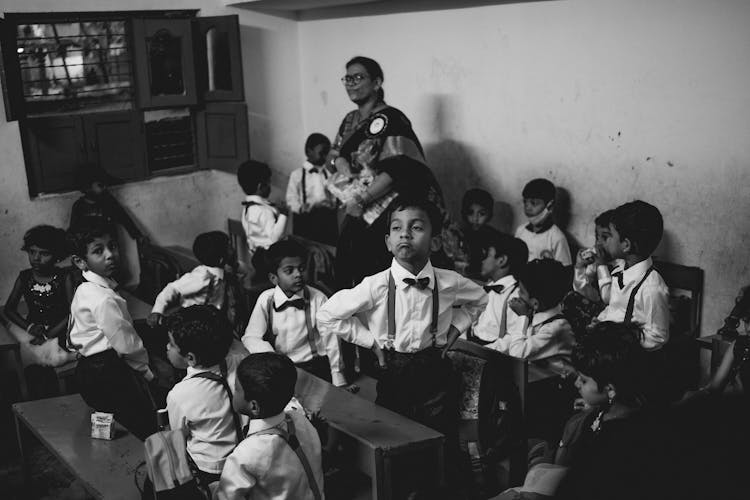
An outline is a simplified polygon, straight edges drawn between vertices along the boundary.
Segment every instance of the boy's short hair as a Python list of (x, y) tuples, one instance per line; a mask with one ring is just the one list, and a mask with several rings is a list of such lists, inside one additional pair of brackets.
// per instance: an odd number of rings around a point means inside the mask
[(565, 295), (571, 288), (571, 275), (559, 261), (549, 258), (535, 259), (523, 266), (516, 279), (521, 282), (531, 298), (537, 299), (540, 303), (541, 310), (548, 310), (559, 304)]
[(220, 363), (227, 355), (233, 339), (230, 326), (224, 314), (216, 308), (210, 305), (194, 305), (181, 309), (167, 317), (166, 325), (182, 355), (184, 356), (191, 352), (195, 356), (197, 364), (203, 367), (209, 367)]
[(222, 265), (226, 259), (229, 252), (229, 238), (227, 234), (221, 231), (213, 231), (200, 234), (195, 238), (192, 249), (195, 256), (200, 263), (206, 266), (213, 267), (217, 267)]
[(287, 239), (278, 241), (270, 246), (264, 256), (264, 262), (269, 273), (277, 274), (279, 266), (284, 258), (291, 257), (301, 257), (303, 265), (306, 262), (308, 254), (307, 249), (300, 243), (292, 239)]
[(245, 401), (257, 400), (261, 409), (261, 417), (272, 416), (282, 412), (294, 394), (297, 377), (296, 369), (293, 363), (287, 356), (273, 352), (252, 353), (242, 360), (237, 369), (236, 376), (243, 390)]
[(632, 247), (631, 253), (644, 257), (650, 256), (659, 244), (663, 235), (663, 218), (658, 208), (641, 200), (636, 200), (617, 207), (612, 216), (611, 223), (619, 234), (621, 240), (629, 239)]
[(307, 137), (305, 144), (305, 151), (310, 150), (321, 144), (326, 145), (330, 147), (331, 143), (327, 136), (323, 134), (319, 133), (312, 133)]
[(615, 210), (611, 209), (603, 212), (596, 217), (594, 221), (595, 226), (601, 227), (608, 228), (612, 220)]
[(113, 225), (92, 223), (78, 226), (72, 226), (68, 231), (66, 237), (67, 248), (70, 255), (85, 259), (88, 251), (88, 245), (98, 238), (109, 236), (114, 239), (117, 234)]
[(61, 260), (67, 256), (66, 245), (66, 234), (64, 230), (48, 225), (38, 225), (31, 228), (24, 234), (22, 250), (27, 252), (31, 246), (36, 246), (51, 252), (55, 260)]
[(627, 403), (639, 405), (643, 403), (645, 385), (650, 377), (644, 371), (643, 356), (641, 341), (643, 334), (641, 325), (634, 323), (622, 323), (606, 321), (593, 324), (587, 329), (585, 334), (578, 338), (572, 354), (572, 363), (575, 369), (594, 379), (601, 391), (608, 384), (615, 386), (618, 400), (623, 400)]
[(465, 215), (467, 214), (471, 205), (476, 204), (487, 210), (490, 217), (492, 216), (494, 207), (494, 200), (490, 193), (484, 190), (475, 188), (466, 191), (462, 200), (462, 214)]
[(442, 229), (442, 217), (439, 208), (432, 202), (425, 197), (419, 196), (409, 196), (403, 195), (396, 198), (388, 207), (387, 216), (386, 234), (388, 234), (390, 229), (390, 223), (393, 213), (399, 211), (411, 208), (424, 211), (428, 217), (431, 227), (431, 236), (435, 236), (440, 234)]
[(531, 198), (542, 199), (546, 203), (548, 203), (555, 200), (556, 194), (556, 189), (554, 184), (549, 180), (541, 178), (537, 178), (530, 181), (526, 184), (522, 192), (523, 198)]
[(269, 182), (271, 177), (271, 171), (269, 166), (265, 163), (253, 160), (248, 160), (239, 165), (237, 172), (237, 176), (238, 182), (243, 190), (248, 196), (256, 193), (258, 185), (263, 182)]
[(480, 241), (483, 250), (488, 252), (489, 248), (495, 248), (495, 255), (507, 255), (509, 267), (512, 275), (518, 276), (522, 269), (526, 264), (528, 260), (528, 248), (525, 242), (520, 239), (507, 234), (496, 231), (483, 233)]

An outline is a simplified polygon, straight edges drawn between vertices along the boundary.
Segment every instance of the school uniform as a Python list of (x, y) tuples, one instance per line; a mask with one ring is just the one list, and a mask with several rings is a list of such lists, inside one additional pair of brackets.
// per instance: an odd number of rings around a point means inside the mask
[(574, 335), (569, 323), (562, 314), (562, 307), (558, 305), (553, 308), (534, 314), (531, 320), (523, 330), (521, 335), (509, 334), (488, 345), (491, 348), (514, 357), (533, 360), (555, 357), (562, 357), (569, 358), (574, 344)]
[(389, 269), (365, 278), (356, 287), (335, 293), (320, 309), (317, 315), (318, 327), (323, 333), (335, 333), (345, 340), (370, 350), (375, 342), (384, 350), (388, 367), (379, 374), (376, 403), (445, 433), (455, 434), (455, 396), (449, 360), (441, 358), (441, 348), (446, 344), (448, 328), (453, 325), (461, 332), (465, 332), (487, 304), (487, 296), (480, 286), (453, 271), (435, 268), (429, 262), (415, 277), (394, 259)]
[(486, 307), (472, 327), (472, 334), (485, 342), (492, 342), (503, 336), (508, 332), (522, 333), (525, 318), (518, 316), (508, 305), (510, 299), (518, 297), (519, 284), (512, 275), (508, 275), (487, 284), (484, 288), (488, 295), (488, 302)]
[(152, 312), (162, 314), (169, 306), (178, 302), (181, 309), (194, 305), (211, 305), (220, 310), (224, 305), (225, 291), (224, 268), (199, 265), (190, 272), (185, 274), (178, 279), (168, 284), (164, 288), (156, 297)]
[(641, 344), (646, 350), (655, 350), (663, 346), (669, 340), (669, 291), (663, 279), (653, 268), (652, 258), (648, 258), (626, 269), (623, 262), (612, 271), (612, 281), (609, 304), (598, 316), (599, 321), (612, 321), (616, 322), (633, 321), (643, 325), (643, 338)]
[(241, 221), (246, 235), (249, 250), (251, 255), (259, 248), (268, 249), (268, 247), (280, 239), (283, 234), (286, 224), (287, 217), (283, 214), (265, 198), (257, 195), (247, 195), (243, 204), (243, 213)]
[(250, 421), (246, 437), (235, 449), (227, 459), (219, 482), (213, 494), (214, 500), (314, 500), (309, 480), (300, 459), (289, 444), (279, 435), (264, 433), (269, 429), (276, 427), (288, 431), (285, 415), (293, 420), (296, 438), (310, 465), (312, 474), (317, 484), (322, 489), (323, 477), (320, 441), (316, 430), (301, 411), (288, 411), (263, 419), (254, 419)]
[(155, 378), (148, 365), (149, 359), (142, 342), (135, 330), (125, 300), (115, 290), (117, 283), (113, 280), (98, 275), (90, 271), (84, 271), (82, 275), (85, 281), (76, 289), (71, 305), (71, 324), (68, 339), (69, 345), (76, 346), (80, 357), (76, 370), (76, 376), (80, 392), (85, 401), (96, 410), (114, 413), (117, 420), (142, 439), (156, 430), (154, 407), (144, 381), (150, 381)]
[[(330, 174), (324, 166), (316, 166), (306, 160), (302, 167), (293, 171), (290, 175), (286, 193), (286, 203), (293, 215), (293, 234), (335, 245), (338, 235), (338, 229), (335, 197), (327, 191), (326, 184)], [(303, 213), (303, 206), (307, 206), (308, 210)]]
[(338, 386), (346, 385), (346, 380), (343, 374), (343, 365), (339, 351), (338, 338), (332, 332), (321, 333), (316, 326), (316, 314), (327, 299), (324, 293), (310, 286), (290, 297), (285, 294), (279, 286), (262, 292), (257, 301), (242, 339), (244, 345), (250, 353), (275, 351), (286, 355), (299, 367)]
[(551, 258), (560, 262), (565, 266), (573, 264), (568, 243), (564, 233), (559, 228), (556, 224), (551, 224), (548, 229), (538, 232), (533, 232), (530, 224), (526, 224), (518, 227), (514, 235), (525, 242), (529, 250), (528, 259), (530, 261), (543, 258)]

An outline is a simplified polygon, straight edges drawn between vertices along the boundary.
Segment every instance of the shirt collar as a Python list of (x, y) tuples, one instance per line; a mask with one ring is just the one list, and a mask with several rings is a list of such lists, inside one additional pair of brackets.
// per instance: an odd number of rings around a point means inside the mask
[(390, 272), (392, 273), (395, 284), (399, 287), (403, 289), (410, 286), (404, 282), (404, 278), (418, 279), (426, 277), (429, 278), (429, 282), (427, 286), (428, 289), (432, 289), (434, 285), (434, 269), (429, 260), (422, 270), (415, 276), (398, 263), (396, 259), (394, 258), (391, 265)]
[(245, 202), (251, 202), (261, 204), (270, 205), (270, 204), (269, 200), (258, 195), (246, 195), (245, 200)]
[(94, 283), (103, 287), (109, 288), (113, 290), (117, 288), (118, 284), (116, 281), (110, 278), (104, 277), (93, 272), (88, 270), (82, 272), (82, 276), (86, 281)]
[(201, 269), (206, 272), (214, 276), (220, 280), (224, 280), (224, 269), (221, 267), (215, 267), (203, 265), (199, 265), (196, 269)]
[(535, 313), (531, 322), (531, 326), (535, 326), (544, 322), (556, 315), (561, 313), (562, 309), (561, 305), (558, 305), (550, 309), (541, 312)]
[(196, 367), (188, 366), (186, 370), (186, 378), (188, 378), (199, 373), (208, 372), (221, 373), (220, 368), (218, 364), (217, 364), (207, 368), (205, 367), (199, 367), (201, 368)]
[(318, 169), (318, 171), (323, 171), (321, 170), (325, 167), (321, 166), (318, 166), (314, 165), (310, 162), (306, 159), (303, 165), (303, 169), (304, 169), (309, 172), (310, 170), (314, 168)]
[(286, 293), (278, 286), (276, 286), (273, 293), (274, 303), (275, 307), (279, 307), (288, 301), (297, 299), (304, 298), (302, 291), (295, 293), (292, 297), (287, 297)]
[(516, 278), (512, 275), (507, 275), (499, 279), (488, 283), (487, 282), (487, 286), (501, 285), (505, 288), (511, 288), (516, 282)]
[(627, 269), (623, 270), (623, 283), (625, 284), (633, 282), (638, 280), (642, 278), (648, 270), (653, 264), (652, 260), (650, 257), (646, 259), (633, 265)]
[(285, 416), (284, 411), (278, 414), (264, 419), (251, 419), (248, 426), (248, 430), (247, 435), (259, 432), (279, 425), (285, 420)]

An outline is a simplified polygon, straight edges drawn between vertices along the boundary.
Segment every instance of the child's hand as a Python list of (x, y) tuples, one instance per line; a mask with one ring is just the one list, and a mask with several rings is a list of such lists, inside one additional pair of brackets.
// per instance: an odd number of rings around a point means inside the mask
[(382, 369), (386, 369), (387, 367), (384, 354), (382, 350), (376, 340), (373, 344), (372, 350), (376, 357), (378, 362), (379, 367)]
[(345, 213), (353, 217), (361, 217), (363, 212), (362, 207), (357, 200), (352, 199), (346, 204)]
[(31, 339), (30, 344), (35, 345), (40, 345), (46, 342), (47, 339), (46, 339), (44, 335), (36, 337), (36, 336)]
[(575, 264), (576, 268), (582, 269), (588, 265), (594, 262), (596, 257), (599, 253), (595, 253), (589, 248), (585, 248), (578, 251)]
[(345, 390), (353, 394), (357, 394), (360, 390), (360, 387), (356, 384), (354, 383), (344, 387)]
[(446, 344), (442, 350), (441, 357), (444, 359), (447, 355), (448, 352), (460, 335), (460, 331), (453, 325), (451, 325), (447, 333), (447, 339)]
[(46, 329), (43, 325), (37, 324), (32, 324), (27, 330), (29, 334), (36, 338), (41, 338), (43, 342), (46, 331)]
[(589, 409), (592, 407), (582, 398), (576, 398), (573, 404), (573, 407), (574, 411), (584, 411)]
[(347, 176), (351, 176), (351, 168), (350, 164), (346, 159), (342, 157), (337, 157), (334, 164), (335, 166), (336, 172), (340, 173)]
[(161, 324), (163, 320), (163, 315), (159, 313), (153, 312), (147, 317), (146, 321), (148, 325), (149, 326), (153, 328), (154, 327), (161, 325)]

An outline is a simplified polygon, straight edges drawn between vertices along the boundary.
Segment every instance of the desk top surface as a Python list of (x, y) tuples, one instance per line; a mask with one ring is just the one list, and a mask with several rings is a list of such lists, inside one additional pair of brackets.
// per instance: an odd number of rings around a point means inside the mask
[(133, 321), (144, 320), (148, 317), (153, 307), (126, 290), (121, 290), (120, 295), (126, 300), (129, 313)]
[(51, 452), (80, 480), (91, 494), (97, 497), (115, 500), (124, 499), (140, 499), (140, 494), (136, 488), (134, 479), (135, 469), (144, 459), (144, 444), (131, 434), (124, 431), (121, 426), (117, 426), (119, 433), (115, 439), (110, 441), (90, 438), (91, 426), (90, 416), (92, 412), (79, 394), (65, 396), (13, 404), (13, 410), (16, 415)]
[(397, 453), (442, 442), (444, 436), (435, 430), (418, 423), (331, 384), (298, 368), (298, 376), (295, 395), (307, 410), (315, 411), (320, 410), (320, 414), (326, 419), (329, 425), (356, 439), (369, 447), (388, 453)]

